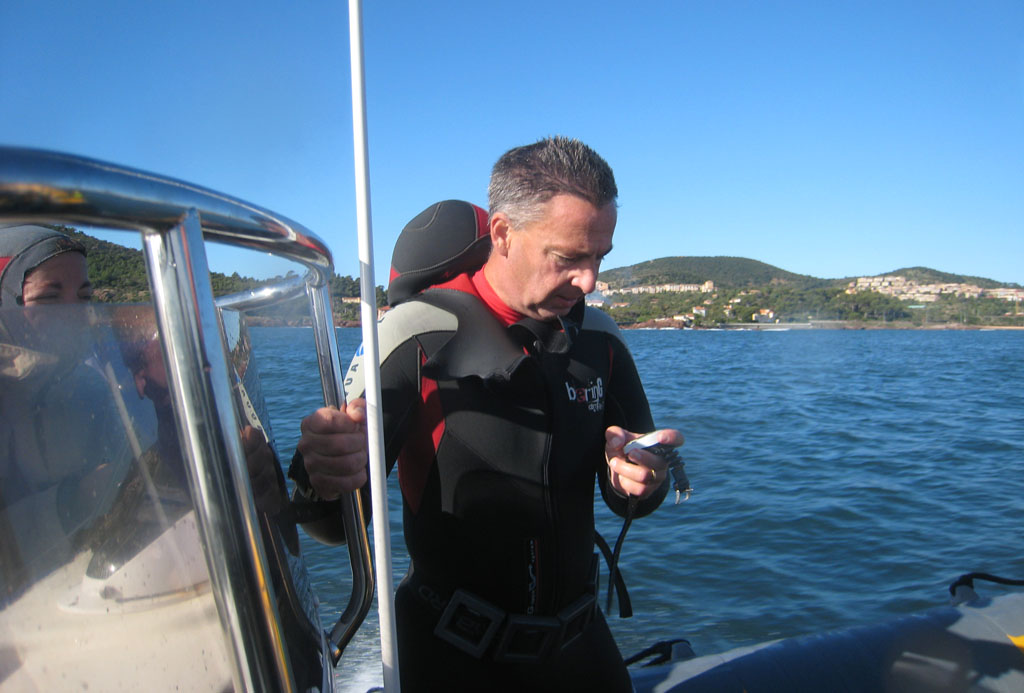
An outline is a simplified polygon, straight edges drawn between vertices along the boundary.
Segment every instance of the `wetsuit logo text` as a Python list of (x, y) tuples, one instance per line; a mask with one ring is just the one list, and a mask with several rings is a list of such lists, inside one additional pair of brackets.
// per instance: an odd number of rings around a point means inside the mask
[(604, 407), (604, 394), (603, 381), (600, 377), (591, 381), (584, 387), (578, 387), (569, 382), (565, 382), (568, 398), (570, 402), (578, 402), (586, 405), (590, 411), (597, 412), (602, 411)]

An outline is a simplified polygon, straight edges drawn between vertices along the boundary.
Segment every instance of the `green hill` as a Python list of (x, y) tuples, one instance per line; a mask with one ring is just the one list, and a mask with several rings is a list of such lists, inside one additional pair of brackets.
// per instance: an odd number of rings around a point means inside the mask
[[(65, 226), (55, 226), (87, 247), (89, 274), (94, 287), (94, 301), (107, 303), (124, 303), (145, 302), (150, 300), (150, 293), (143, 255), (141, 251), (99, 239)], [(359, 320), (358, 305), (341, 303), (341, 298), (359, 296), (359, 281), (351, 277), (334, 275), (331, 285), (333, 303), (332, 308), (336, 320), (355, 321)], [(222, 296), (252, 289), (282, 279), (279, 277), (263, 280), (241, 276), (236, 272), (229, 276), (216, 272), (211, 272), (211, 283), (215, 296)], [(296, 306), (284, 304), (254, 313), (270, 319), (291, 320)], [(379, 305), (385, 305), (382, 287), (378, 287), (377, 300)], [(294, 304), (305, 304), (303, 297)]]
[[(599, 280), (606, 282), (613, 288), (623, 288), (675, 283), (698, 284), (711, 280), (717, 288), (734, 289), (769, 286), (784, 286), (796, 289), (808, 289), (845, 285), (857, 277), (833, 278), (828, 279), (793, 273), (762, 262), (746, 258), (722, 256), (703, 257), (691, 256), (679, 256), (655, 259), (629, 266), (606, 270), (600, 273)], [(911, 267), (894, 270), (877, 276), (899, 275), (919, 283), (962, 283), (973, 284), (982, 288), (1013, 287), (1018, 285), (1001, 283), (990, 279), (944, 272), (924, 267)]]
[(925, 267), (912, 267), (894, 270), (885, 274), (902, 276), (909, 280), (924, 284), (951, 283), (959, 283), (972, 284), (982, 288), (996, 288), (1015, 285), (1009, 285), (985, 278), (943, 272)]
[[(631, 287), (714, 282), (715, 291), (710, 293), (672, 292), (619, 295), (605, 308), (619, 325), (654, 325), (667, 320), (692, 324), (697, 327), (758, 322), (787, 323), (809, 323), (815, 321), (861, 322), (920, 326), (935, 324), (1021, 326), (1019, 312), (1004, 300), (992, 297), (970, 298), (960, 296), (954, 291), (945, 293), (923, 311), (909, 300), (875, 291), (847, 292), (847, 285), (858, 277), (825, 279), (792, 273), (759, 261), (734, 257), (667, 257), (601, 272), (598, 279), (609, 284), (609, 291)], [(940, 272), (923, 266), (895, 270), (880, 276), (898, 275), (920, 284), (972, 284), (981, 288), (1020, 287), (983, 278)]]
[(829, 285), (832, 281), (790, 272), (759, 261), (745, 258), (721, 256), (705, 257), (684, 256), (680, 257), (666, 257), (648, 261), (627, 267), (612, 269), (600, 273), (599, 279), (610, 284), (613, 288), (678, 283), (699, 284), (709, 280), (714, 282), (717, 288), (741, 288), (770, 285), (787, 285), (796, 288), (811, 288)]
[(56, 227), (71, 236), (86, 247), (88, 255), (89, 275), (94, 287), (94, 300), (105, 302), (127, 303), (149, 300), (149, 287), (142, 253), (138, 250), (98, 239), (69, 227)]
[[(123, 303), (149, 301), (150, 294), (144, 259), (141, 251), (98, 239), (68, 227), (57, 227), (84, 245), (88, 253), (89, 277), (94, 286), (94, 300), (111, 303)], [(235, 273), (230, 276), (211, 271), (211, 281), (215, 296), (225, 295), (255, 288), (267, 282), (241, 276)]]

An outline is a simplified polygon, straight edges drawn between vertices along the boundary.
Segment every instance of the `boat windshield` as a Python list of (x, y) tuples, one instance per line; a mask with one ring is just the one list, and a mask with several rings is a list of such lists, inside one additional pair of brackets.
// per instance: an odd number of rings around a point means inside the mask
[[(0, 687), (16, 690), (155, 688), (161, 681), (186, 690), (231, 688), (231, 670), (201, 542), (174, 413), (175, 409), (153, 308), (148, 304), (122, 305), (79, 304), (0, 308), (0, 532), (3, 602), (0, 614)], [(220, 313), (234, 377), (233, 388), (252, 493), (282, 624), (287, 632), (294, 675), (314, 688), (320, 684), (321, 661), (300, 661), (321, 647), (319, 622), (301, 561), (296, 526), (288, 520), (284, 480), (243, 316), (227, 309)]]
[[(335, 505), (346, 532), (353, 581), (348, 604), (331, 630), (325, 631), (301, 555), (295, 510), (288, 500), (281, 455), (276, 443), (246, 325), (246, 315), (295, 309), (312, 327), (324, 405), (338, 406), (343, 390), (328, 282), (334, 266), (324, 242), (296, 222), (227, 195), (159, 175), (56, 152), (0, 147), (0, 689), (333, 690), (333, 666), (370, 608), (374, 586), (361, 495), (354, 491)], [(234, 265), (270, 255), (288, 271), (260, 287), (216, 286), (205, 251), (211, 243), (229, 247)], [(108, 262), (94, 267), (104, 242), (93, 235), (139, 242), (141, 253), (106, 248)], [(102, 289), (89, 301), (75, 242), (91, 247), (86, 258), (91, 280)], [(54, 235), (55, 225), (77, 228), (90, 234), (73, 240)], [(115, 304), (110, 274), (121, 278)], [(73, 268), (60, 258), (78, 258)]]
[[(153, 304), (104, 304), (94, 303), (0, 307), (0, 628), (0, 690), (100, 690), (127, 689), (226, 690), (234, 686), (230, 647), (218, 610), (191, 490), (190, 467), (183, 452), (171, 376), (173, 355), (165, 354)], [(301, 690), (322, 688), (325, 671), (330, 676), (319, 617), (300, 552), (298, 533), (289, 512), (284, 476), (243, 314), (223, 308), (217, 312), (230, 368), (231, 387), (265, 565), (264, 574), (288, 653), (290, 676)]]
[(168, 675), (185, 688), (230, 688), (231, 672), (193, 511), (152, 307), (75, 304), (0, 308), (0, 537), (3, 601), (0, 624), (0, 685), (15, 690), (147, 688)]

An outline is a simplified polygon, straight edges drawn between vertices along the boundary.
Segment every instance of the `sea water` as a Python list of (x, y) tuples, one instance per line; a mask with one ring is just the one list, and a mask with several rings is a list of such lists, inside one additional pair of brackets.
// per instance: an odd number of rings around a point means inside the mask
[[(699, 655), (778, 638), (875, 622), (947, 603), (947, 586), (961, 574), (975, 570), (1024, 579), (1024, 544), (1019, 526), (1024, 495), (1024, 332), (986, 331), (625, 331), (658, 426), (680, 428), (687, 440), (682, 452), (694, 491), (689, 501), (672, 506), (672, 496), (652, 515), (634, 522), (624, 545), (620, 566), (632, 598), (634, 617), (620, 620), (614, 607), (608, 620), (625, 657), (661, 640), (686, 637)], [(322, 402), (310, 329), (266, 328), (253, 330), (254, 347), (264, 380), (278, 447), (286, 458), (293, 450), (301, 417)], [(327, 621), (333, 621), (348, 602), (347, 549), (326, 547), (304, 538), (305, 557)], [(382, 681), (375, 610), (349, 647), (337, 673), (340, 690), (364, 691)], [(394, 478), (389, 485), (396, 585), (407, 566), (400, 524), (400, 498)], [(598, 497), (597, 529), (613, 543), (622, 521), (604, 509)], [(339, 344), (346, 361), (360, 343), (359, 330), (340, 329)], [(993, 596), (1009, 588), (977, 583), (979, 592)]]

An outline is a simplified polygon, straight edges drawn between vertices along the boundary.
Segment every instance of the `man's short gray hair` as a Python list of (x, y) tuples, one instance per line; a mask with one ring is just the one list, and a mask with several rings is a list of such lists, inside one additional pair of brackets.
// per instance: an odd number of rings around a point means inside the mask
[(557, 136), (543, 139), (533, 144), (514, 148), (502, 155), (493, 167), (488, 191), (490, 214), (501, 212), (507, 214), (514, 229), (541, 218), (541, 206), (558, 194), (575, 195), (598, 207), (615, 202), (618, 193), (612, 170), (605, 160), (592, 149), (577, 139)]

